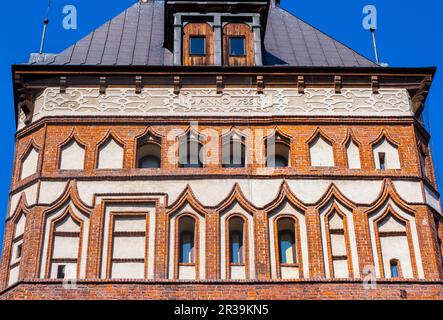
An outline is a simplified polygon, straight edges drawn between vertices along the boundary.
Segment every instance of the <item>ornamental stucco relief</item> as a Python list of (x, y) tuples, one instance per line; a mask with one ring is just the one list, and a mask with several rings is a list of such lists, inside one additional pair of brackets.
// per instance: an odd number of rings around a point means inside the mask
[(57, 88), (47, 88), (36, 100), (34, 115), (34, 121), (46, 116), (84, 116), (93, 115), (116, 116), (196, 116), (200, 115), (223, 116), (253, 116), (290, 115), (296, 116), (313, 115), (351, 116), (411, 116), (410, 97), (405, 89), (381, 89), (379, 94), (373, 94), (371, 89), (343, 89), (341, 94), (336, 94), (332, 88), (312, 88), (306, 89), (305, 94), (299, 94), (297, 90), (290, 88), (273, 88), (265, 89), (264, 94), (258, 94), (255, 89), (242, 89), (228, 88), (224, 90), (222, 94), (217, 94), (215, 89), (184, 89), (178, 94), (174, 94), (172, 88), (153, 88), (143, 89), (141, 94), (136, 94), (133, 88), (109, 88), (103, 96), (97, 88), (68, 88), (65, 94), (61, 94)]

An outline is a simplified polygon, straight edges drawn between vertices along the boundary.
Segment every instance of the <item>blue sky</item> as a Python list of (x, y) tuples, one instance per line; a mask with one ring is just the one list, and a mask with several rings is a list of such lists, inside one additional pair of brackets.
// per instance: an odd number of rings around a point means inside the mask
[[(381, 60), (394, 67), (407, 67), (436, 66), (443, 70), (443, 25), (441, 21), (443, 17), (443, 3), (439, 0), (418, 1), (414, 0), (335, 0), (282, 0), (282, 7), (362, 54), (372, 59), (374, 55), (369, 31), (364, 30), (362, 26), (362, 10), (365, 5), (371, 4), (376, 6), (378, 11), (378, 25), (377, 38)], [(2, 151), (0, 157), (0, 240), (2, 244), (4, 221), (7, 208), (13, 158), (15, 125), (11, 73), (11, 64), (26, 62), (30, 53), (39, 51), (42, 23), (49, 0), (24, 0), (22, 1), (4, 1), (0, 15), (0, 37), (2, 45), (0, 52), (0, 129), (0, 143)], [(52, 7), (49, 16), (50, 20), (45, 51), (53, 53), (59, 52), (89, 33), (136, 1), (132, 0), (52, 0)], [(441, 181), (443, 166), (443, 127), (439, 122), (443, 115), (443, 111), (438, 108), (443, 102), (443, 71), (439, 70), (435, 79), (427, 105), (426, 116), (428, 120), (428, 127), (432, 135), (432, 148), (437, 177)], [(63, 15), (62, 10), (65, 5), (75, 5), (78, 13), (78, 30), (65, 30), (62, 26)]]

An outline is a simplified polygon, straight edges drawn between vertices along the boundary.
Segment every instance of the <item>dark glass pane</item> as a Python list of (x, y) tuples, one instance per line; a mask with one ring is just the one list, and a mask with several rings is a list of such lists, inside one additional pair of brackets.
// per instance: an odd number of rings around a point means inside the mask
[(160, 168), (161, 166), (160, 159), (154, 156), (147, 156), (140, 159), (138, 166), (138, 168)]
[(180, 262), (183, 263), (192, 263), (192, 251), (194, 247), (194, 236), (192, 232), (186, 231), (187, 232), (182, 232), (180, 236)]
[(57, 279), (64, 279), (65, 277), (65, 265), (59, 265), (57, 268)]
[(245, 54), (245, 38), (241, 37), (231, 37), (230, 39), (229, 37), (230, 55), (235, 56), (244, 56)]
[(190, 37), (190, 54), (193, 55), (204, 55), (206, 54), (205, 45), (206, 41), (205, 37)]
[(393, 278), (397, 278), (398, 276), (398, 263), (395, 261), (391, 261), (391, 277)]
[(280, 263), (285, 264), (291, 264), (295, 263), (295, 247), (294, 234), (289, 231), (284, 231), (279, 234)]
[(237, 231), (233, 231), (235, 232), (231, 232), (230, 239), (230, 262), (233, 263), (243, 263), (243, 257), (242, 252), (243, 248), (243, 240), (242, 233)]

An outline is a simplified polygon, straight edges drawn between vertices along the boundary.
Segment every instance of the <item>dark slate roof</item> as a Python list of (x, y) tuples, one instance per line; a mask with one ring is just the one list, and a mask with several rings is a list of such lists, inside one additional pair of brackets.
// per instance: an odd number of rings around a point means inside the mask
[[(58, 54), (46, 56), (45, 61), (41, 61), (36, 55), (31, 56), (30, 64), (63, 65), (128, 65), (153, 66), (172, 65), (172, 53), (167, 49), (163, 48), (164, 28), (164, 1), (158, 0), (152, 0), (145, 3), (138, 2), (85, 37), (72, 46)], [(271, 7), (269, 13), (265, 41), (264, 65), (273, 65), (333, 67), (359, 67), (376, 66), (375, 64), (346, 46), (279, 7)]]

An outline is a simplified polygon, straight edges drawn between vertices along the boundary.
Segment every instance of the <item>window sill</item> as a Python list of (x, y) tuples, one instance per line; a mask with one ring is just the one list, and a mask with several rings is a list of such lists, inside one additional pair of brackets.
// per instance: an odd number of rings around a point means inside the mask
[(280, 264), (280, 267), (291, 267), (296, 268), (294, 267), (298, 268), (300, 266), (297, 264)]
[(233, 267), (245, 267), (245, 264), (243, 263), (230, 263), (230, 266)]
[(195, 263), (179, 263), (178, 266), (181, 267), (195, 267)]

